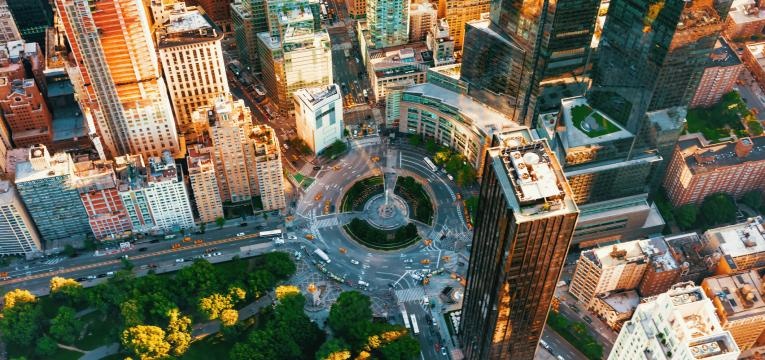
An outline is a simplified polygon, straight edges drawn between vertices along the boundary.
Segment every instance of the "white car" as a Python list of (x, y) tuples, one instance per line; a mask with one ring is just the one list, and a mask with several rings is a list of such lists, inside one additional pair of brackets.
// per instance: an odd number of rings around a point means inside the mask
[(217, 252), (213, 253), (213, 256), (220, 256), (223, 254), (220, 252)]
[(243, 236), (246, 234), (243, 232), (239, 232), (241, 233), (237, 233), (236, 236)]
[(355, 260), (356, 259), (351, 259), (350, 262), (355, 265), (359, 265), (360, 264), (359, 261)]
[(178, 258), (180, 259), (176, 259), (175, 262), (178, 263), (183, 263), (185, 260), (182, 258)]

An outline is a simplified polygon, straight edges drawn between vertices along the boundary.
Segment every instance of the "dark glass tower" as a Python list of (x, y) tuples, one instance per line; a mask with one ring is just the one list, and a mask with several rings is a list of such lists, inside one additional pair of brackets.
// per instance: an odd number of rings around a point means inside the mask
[(572, 237), (578, 214), (571, 191), (557, 160), (545, 141), (533, 139), (530, 131), (524, 128), (497, 135), (492, 148), (487, 151), (479, 200), (481, 204), (478, 211), (463, 307), (461, 324), (462, 344), (467, 360), (532, 359), (544, 326), (557, 283)]
[(531, 126), (537, 113), (536, 104), (541, 82), (548, 78), (583, 68), (587, 59), (599, 3), (597, 0), (561, 0), (557, 1), (539, 0), (496, 0), (491, 3), (490, 20), (473, 21), (467, 24), (463, 49), (462, 79), (470, 84), (470, 94), (493, 107), (509, 114), (521, 124)]
[(45, 29), (52, 25), (53, 18), (53, 14), (51, 6), (47, 0), (7, 0), (8, 5), (23, 39), (29, 42), (37, 42), (44, 50), (45, 38)]

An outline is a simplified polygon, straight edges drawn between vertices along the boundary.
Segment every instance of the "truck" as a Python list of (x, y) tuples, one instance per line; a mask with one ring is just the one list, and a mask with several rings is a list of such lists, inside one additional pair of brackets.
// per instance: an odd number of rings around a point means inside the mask
[(331, 261), (331, 260), (327, 254), (323, 251), (321, 249), (317, 249), (314, 251), (314, 255), (315, 254), (327, 263), (330, 263)]

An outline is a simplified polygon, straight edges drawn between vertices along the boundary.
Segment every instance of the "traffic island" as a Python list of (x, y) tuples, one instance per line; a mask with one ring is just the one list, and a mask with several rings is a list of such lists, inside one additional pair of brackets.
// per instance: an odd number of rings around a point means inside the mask
[(432, 224), (434, 211), (431, 200), (429, 196), (421, 184), (412, 177), (408, 176), (398, 177), (395, 186), (394, 193), (405, 201), (410, 211), (409, 216), (411, 219), (428, 225)]
[(385, 230), (375, 227), (365, 220), (355, 218), (348, 224), (343, 226), (343, 229), (349, 237), (366, 247), (378, 250), (383, 250), (387, 251), (401, 249), (415, 244), (420, 238), (418, 234), (416, 226), (412, 223), (390, 230)]

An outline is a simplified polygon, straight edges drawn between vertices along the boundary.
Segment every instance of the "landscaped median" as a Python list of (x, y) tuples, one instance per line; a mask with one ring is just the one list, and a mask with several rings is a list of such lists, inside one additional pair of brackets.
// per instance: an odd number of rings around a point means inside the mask
[(342, 201), (341, 208), (341, 212), (358, 211), (362, 211), (367, 201), (375, 195), (382, 193), (384, 189), (383, 178), (382, 176), (372, 176), (356, 182), (345, 194)]
[(416, 226), (411, 223), (393, 230), (389, 231), (382, 230), (371, 225), (367, 221), (356, 218), (343, 227), (347, 234), (356, 241), (365, 246), (373, 249), (382, 250), (393, 250), (406, 247), (416, 243), (419, 239)]
[(421, 184), (417, 182), (414, 178), (407, 176), (398, 178), (395, 186), (394, 193), (404, 199), (409, 206), (410, 210), (410, 218), (417, 221), (430, 225), (433, 218), (433, 207), (429, 196)]

